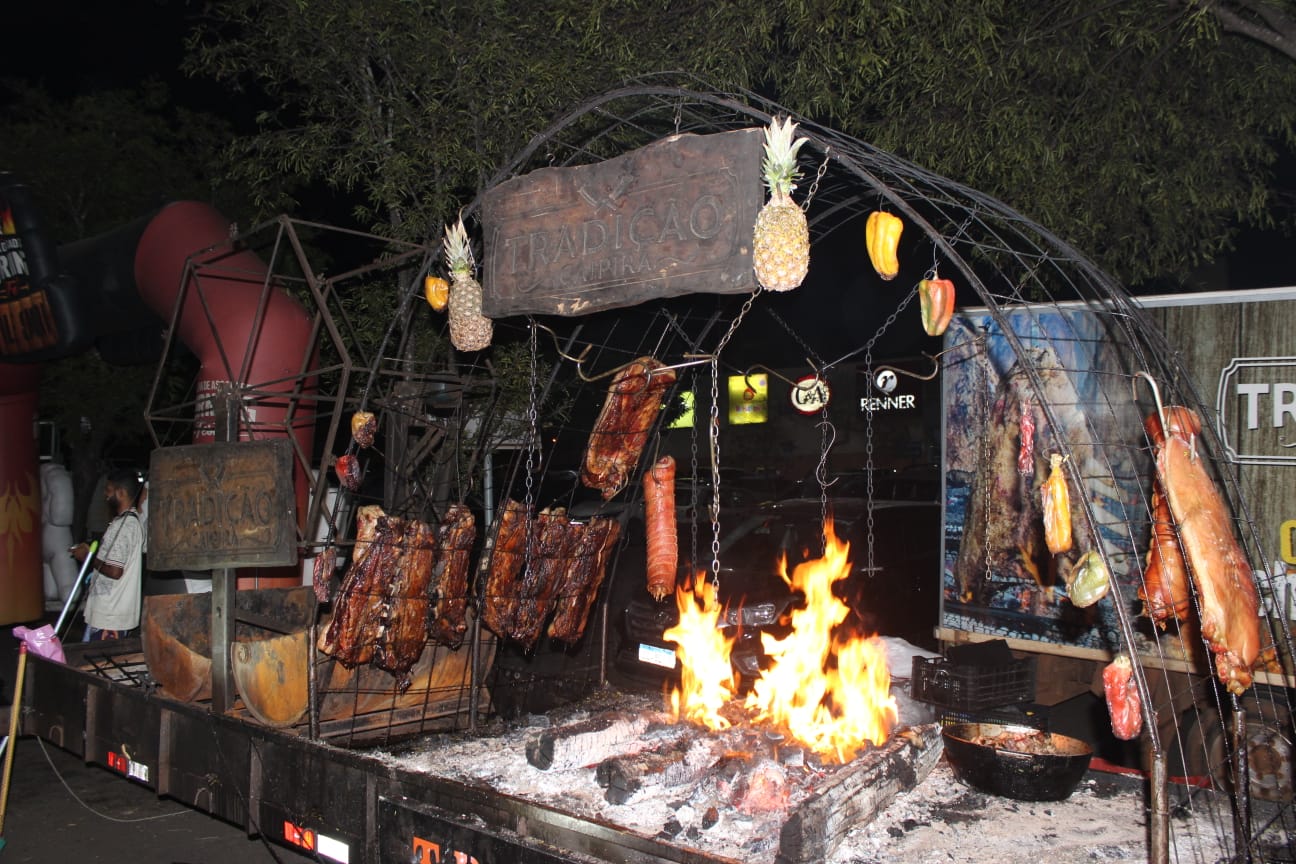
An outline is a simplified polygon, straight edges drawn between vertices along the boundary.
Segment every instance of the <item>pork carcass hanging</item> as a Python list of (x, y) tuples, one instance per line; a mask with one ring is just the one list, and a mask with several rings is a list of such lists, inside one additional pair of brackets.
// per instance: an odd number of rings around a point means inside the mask
[(1202, 634), (1214, 652), (1217, 676), (1231, 693), (1241, 695), (1252, 683), (1252, 669), (1259, 652), (1258, 602), (1249, 562), (1234, 534), (1228, 507), (1206, 471), (1205, 462), (1197, 450), (1197, 436), (1201, 429), (1200, 418), (1190, 409), (1178, 405), (1164, 408), (1165, 424), (1152, 420), (1148, 426), (1155, 449), (1155, 466), (1198, 593)]

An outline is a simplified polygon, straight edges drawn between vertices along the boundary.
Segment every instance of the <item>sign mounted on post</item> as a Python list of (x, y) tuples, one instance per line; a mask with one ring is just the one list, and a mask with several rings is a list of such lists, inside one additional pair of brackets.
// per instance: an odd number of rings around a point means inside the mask
[(150, 464), (148, 539), (149, 567), (155, 570), (199, 570), (249, 566), (293, 565), (297, 562), (295, 506), (291, 441), (284, 439), (229, 443), (216, 443), (164, 448), (153, 451)]
[(484, 195), (483, 314), (489, 317), (536, 313), (571, 316), (689, 293), (744, 293), (753, 290), (752, 235), (764, 194), (761, 172), (763, 129), (748, 129), (709, 135), (678, 134), (614, 158), (587, 166), (540, 169), (496, 186)]

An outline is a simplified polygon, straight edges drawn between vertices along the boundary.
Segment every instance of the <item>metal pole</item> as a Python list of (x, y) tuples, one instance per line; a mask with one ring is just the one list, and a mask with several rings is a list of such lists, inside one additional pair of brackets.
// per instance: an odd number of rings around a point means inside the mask
[(1246, 732), (1246, 713), (1234, 695), (1231, 735), (1233, 748), (1235, 856), (1234, 860), (1249, 862), (1253, 860), (1251, 852), (1251, 841), (1248, 746)]
[[(235, 699), (230, 672), (230, 655), (235, 639), (237, 575), (232, 568), (216, 568), (212, 574), (211, 668), (212, 690), (211, 710), (217, 714), (224, 714), (233, 706)], [(227, 387), (212, 396), (214, 412), (214, 438), (217, 443), (226, 443), (238, 440), (240, 400), (233, 387)]]
[(1150, 794), (1151, 814), (1149, 860), (1150, 864), (1169, 864), (1169, 821), (1167, 756), (1164, 750), (1158, 750), (1153, 753)]

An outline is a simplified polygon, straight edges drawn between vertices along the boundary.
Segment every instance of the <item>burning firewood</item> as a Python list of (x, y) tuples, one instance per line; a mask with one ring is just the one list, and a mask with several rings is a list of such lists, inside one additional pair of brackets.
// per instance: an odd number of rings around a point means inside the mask
[(542, 770), (569, 770), (596, 764), (616, 754), (628, 752), (637, 746), (641, 749), (645, 745), (639, 740), (647, 728), (652, 718), (644, 713), (610, 712), (547, 730), (528, 742), (525, 749), (528, 763)]
[(659, 788), (674, 788), (695, 782), (711, 769), (724, 754), (726, 746), (722, 740), (708, 736), (699, 736), (696, 727), (673, 727), (687, 734), (677, 735), (657, 749), (630, 756), (621, 755), (602, 761), (596, 769), (596, 781), (606, 789), (605, 798), (611, 804), (625, 804), (640, 790), (648, 787)]

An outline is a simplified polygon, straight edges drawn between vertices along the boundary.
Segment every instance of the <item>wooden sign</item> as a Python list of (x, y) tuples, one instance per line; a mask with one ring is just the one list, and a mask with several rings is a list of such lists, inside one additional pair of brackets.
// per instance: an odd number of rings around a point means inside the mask
[(491, 318), (530, 313), (572, 316), (688, 293), (745, 293), (755, 289), (751, 245), (756, 216), (765, 199), (761, 175), (763, 130), (748, 129), (709, 135), (678, 134), (600, 163), (578, 167), (541, 169), (495, 186), (484, 195), (483, 314)]
[(284, 439), (228, 443), (217, 443), (163, 448), (153, 451), (150, 466), (148, 536), (149, 568), (155, 570), (201, 570), (232, 567), (292, 565), (297, 562), (295, 504), (291, 442)]

